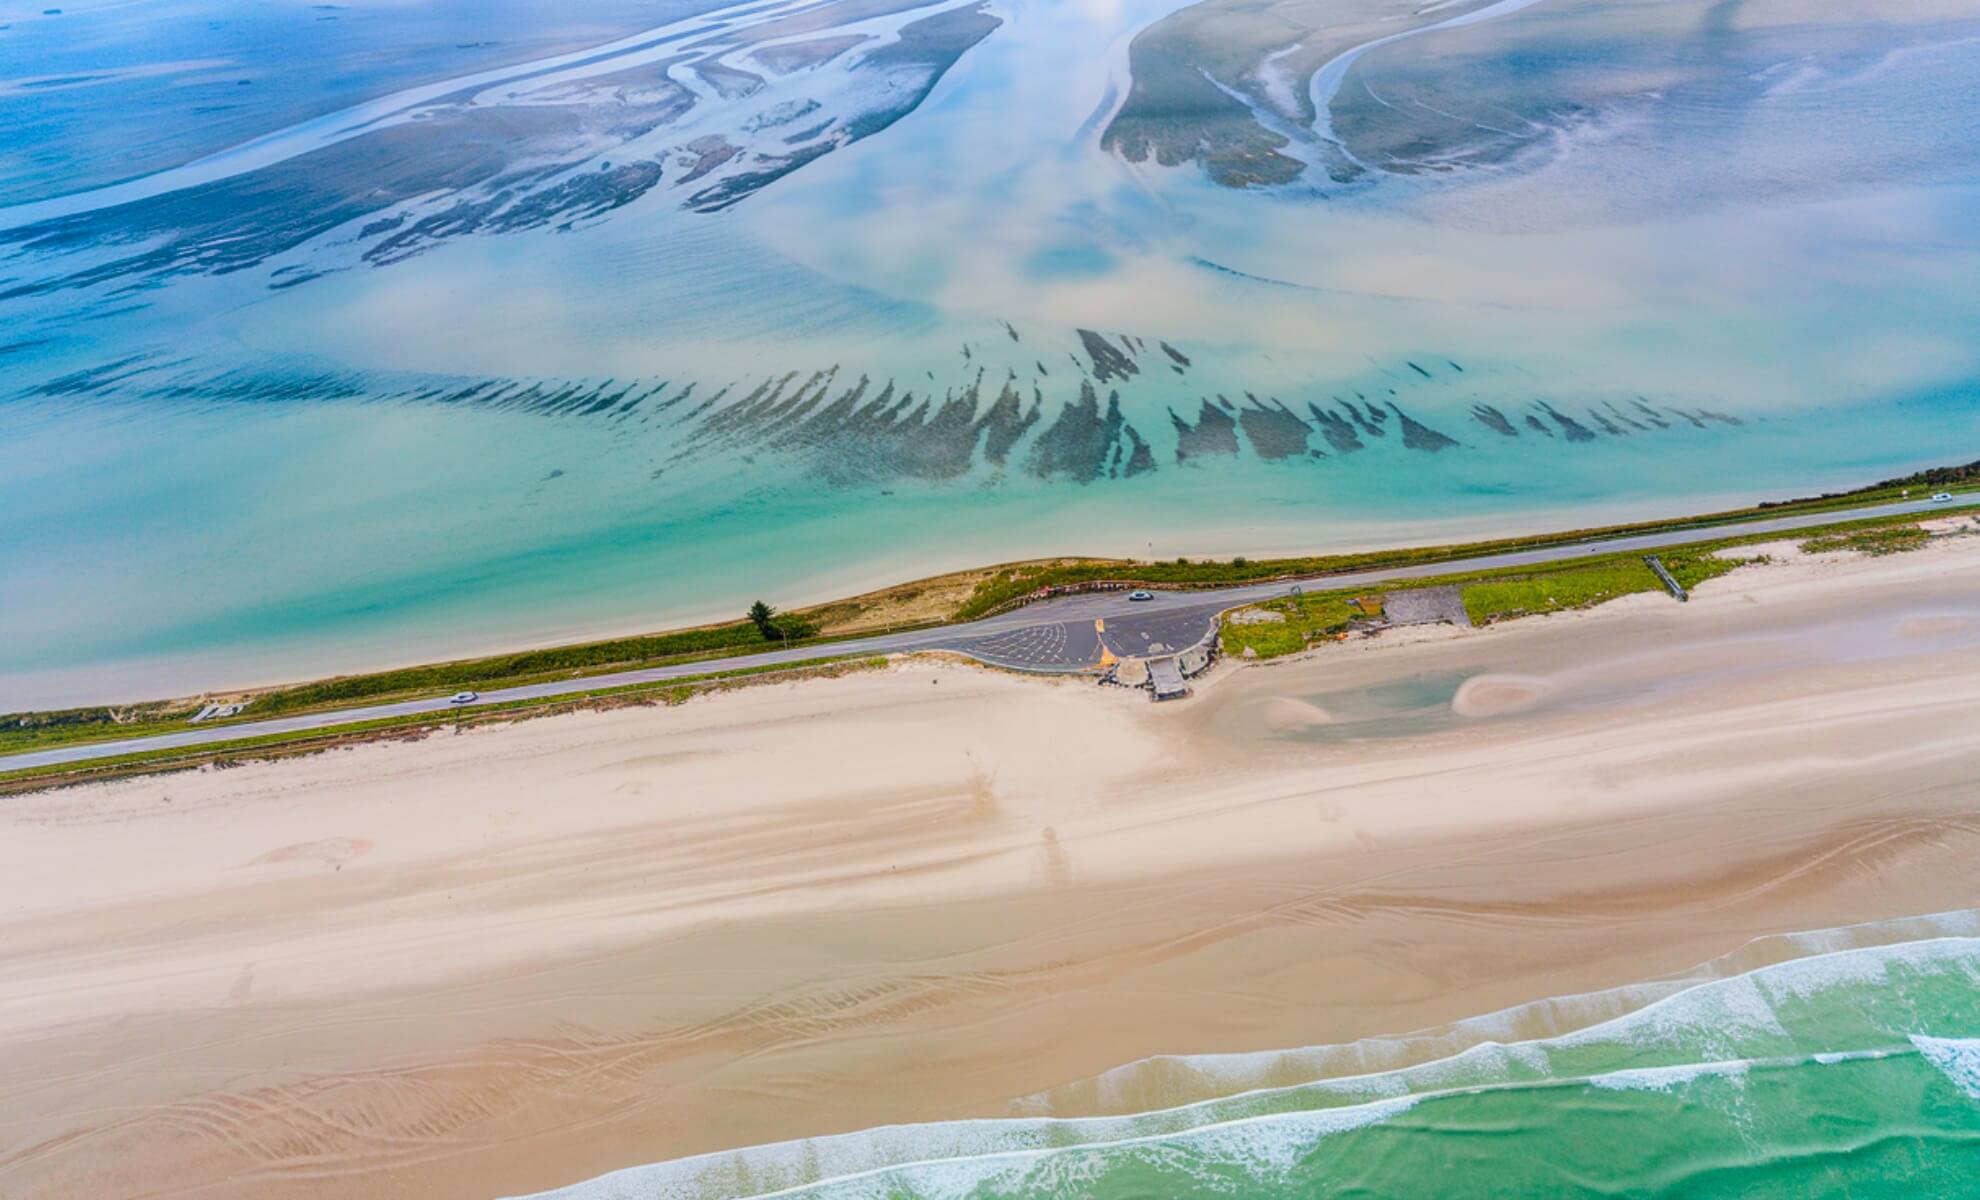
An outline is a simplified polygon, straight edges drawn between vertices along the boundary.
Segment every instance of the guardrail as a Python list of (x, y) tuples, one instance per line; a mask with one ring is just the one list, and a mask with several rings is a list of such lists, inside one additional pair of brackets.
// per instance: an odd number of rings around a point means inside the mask
[(1666, 590), (1680, 602), (1688, 602), (1688, 591), (1669, 573), (1658, 555), (1645, 556), (1644, 561), (1657, 577)]
[[(995, 605), (970, 619), (982, 620), (1047, 600), (1069, 595), (1106, 591), (1117, 591), (1152, 586), (1144, 582), (1131, 581), (1101, 580), (1043, 587)], [(1169, 585), (1158, 585), (1169, 591)]]

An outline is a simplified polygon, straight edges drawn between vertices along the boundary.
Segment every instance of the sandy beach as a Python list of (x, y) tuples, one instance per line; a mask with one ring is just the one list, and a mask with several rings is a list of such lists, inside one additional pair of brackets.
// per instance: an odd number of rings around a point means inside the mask
[(1151, 1055), (1275, 1049), (1419, 1029), (1480, 1012), (1675, 972), (1767, 934), (1979, 905), (1980, 538), (1947, 539), (1889, 559), (1787, 555), (1704, 584), (1689, 605), (1641, 594), (1596, 609), (1478, 630), (1433, 629), (1329, 646), (1295, 662), (1221, 667), (1190, 702), (1154, 707), (1141, 694), (913, 660), (872, 675), (750, 689), (671, 707), (572, 715), (303, 758), (18, 796), (0, 806), (0, 1191), (5, 1197), (500, 1197), (684, 1154), (895, 1122), (1106, 1109), (1123, 1098), (1079, 1082)]

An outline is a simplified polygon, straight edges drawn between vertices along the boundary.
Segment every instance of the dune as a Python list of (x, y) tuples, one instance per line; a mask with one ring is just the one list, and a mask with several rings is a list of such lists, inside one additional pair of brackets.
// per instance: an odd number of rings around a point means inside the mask
[(1549, 690), (1547, 682), (1536, 677), (1499, 674), (1482, 674), (1471, 677), (1461, 684), (1452, 701), (1452, 708), (1459, 716), (1475, 718), (1498, 716), (1527, 711), (1542, 700)]

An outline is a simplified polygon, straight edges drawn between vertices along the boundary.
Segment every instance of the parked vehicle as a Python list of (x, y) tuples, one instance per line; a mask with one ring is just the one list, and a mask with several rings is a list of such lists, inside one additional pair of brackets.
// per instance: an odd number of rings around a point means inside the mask
[(463, 691), (453, 695), (449, 699), (449, 703), (453, 705), (463, 705), (472, 703), (479, 699), (478, 693), (471, 691)]
[(1149, 601), (1154, 598), (1153, 594), (1146, 590), (1136, 590), (1131, 593), (1128, 598), (1131, 601)]

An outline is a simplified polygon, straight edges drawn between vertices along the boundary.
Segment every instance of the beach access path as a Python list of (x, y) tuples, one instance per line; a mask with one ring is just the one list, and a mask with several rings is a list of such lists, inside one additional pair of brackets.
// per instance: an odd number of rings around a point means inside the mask
[(1043, 673), (1069, 673), (1092, 669), (1102, 660), (1102, 647), (1119, 659), (1181, 650), (1208, 636), (1221, 612), (1316, 584), (1332, 590), (1365, 588), (1412, 579), (1530, 565), (1801, 529), (1869, 518), (1962, 510), (1980, 506), (1980, 494), (1963, 494), (1948, 502), (1910, 501), (1678, 529), (1407, 566), (1193, 591), (1156, 591), (1150, 600), (1132, 601), (1121, 591), (1054, 598), (981, 620), (919, 630), (487, 690), (471, 704), (456, 705), (446, 697), (429, 697), (1, 756), (0, 771), (78, 763), (136, 753), (211, 745), (270, 735), (332, 729), (361, 722), (535, 700), (550, 700), (589, 692), (832, 657), (938, 651), (958, 653), (997, 667)]

